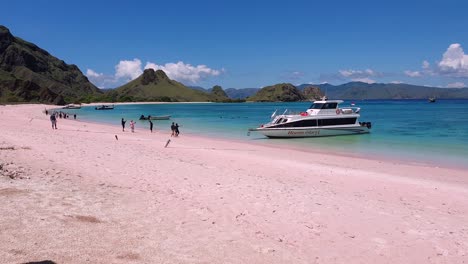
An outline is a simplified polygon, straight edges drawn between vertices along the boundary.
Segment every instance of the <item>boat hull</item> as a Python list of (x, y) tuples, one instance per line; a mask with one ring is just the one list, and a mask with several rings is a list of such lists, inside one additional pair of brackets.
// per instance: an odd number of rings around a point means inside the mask
[(170, 119), (171, 116), (167, 115), (169, 116), (151, 116), (150, 119), (153, 120), (166, 120)]
[(148, 118), (149, 117), (140, 117), (139, 120), (169, 120), (171, 116), (169, 115), (165, 116), (152, 116)]
[(316, 137), (334, 136), (345, 135), (361, 134), (370, 133), (369, 127), (357, 125), (359, 126), (345, 127), (325, 127), (303, 128), (259, 128), (252, 130), (258, 132), (270, 138), (293, 138)]
[(114, 109), (113, 105), (112, 107), (95, 107), (95, 110), (113, 110)]

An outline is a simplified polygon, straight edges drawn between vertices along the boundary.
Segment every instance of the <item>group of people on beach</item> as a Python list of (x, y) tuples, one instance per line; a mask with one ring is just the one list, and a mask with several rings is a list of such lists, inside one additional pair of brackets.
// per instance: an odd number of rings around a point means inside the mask
[[(52, 125), (52, 129), (57, 129), (57, 120), (58, 118), (62, 118), (66, 119), (70, 117), (69, 116), (68, 113), (66, 113), (59, 111), (61, 112), (52, 112), (50, 115), (50, 120)], [(46, 108), (45, 113), (47, 116), (49, 113), (49, 112)], [(74, 119), (76, 119), (76, 114), (73, 115)]]
[[(179, 127), (178, 123), (176, 123), (172, 122), (171, 129), (171, 138), (172, 136), (177, 137), (179, 134)], [(132, 134), (135, 130), (135, 126), (136, 122), (135, 123), (132, 119), (130, 122), (131, 133), (132, 131)], [(123, 118), (121, 120), (122, 131), (125, 132), (125, 128), (126, 124), (127, 121)], [(148, 119), (149, 123), (150, 132), (152, 133), (154, 124), (153, 124), (152, 120)]]
[[(55, 112), (55, 111), (51, 113), (51, 115), (55, 115), (56, 118), (63, 118), (65, 119), (70, 118), (69, 114), (65, 112), (59, 111), (60, 112)], [(46, 108), (45, 113), (47, 116), (49, 113), (49, 112)], [(74, 119), (76, 119), (76, 114), (73, 115)]]

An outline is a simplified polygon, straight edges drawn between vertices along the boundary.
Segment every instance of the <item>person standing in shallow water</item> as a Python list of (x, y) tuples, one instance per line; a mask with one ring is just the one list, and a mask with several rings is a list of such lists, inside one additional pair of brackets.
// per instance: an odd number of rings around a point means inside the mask
[(148, 119), (150, 126), (150, 131), (152, 134), (153, 130), (153, 122), (149, 119)]
[(121, 120), (122, 129), (123, 133), (125, 131), (125, 127), (126, 119), (125, 121), (123, 117)]

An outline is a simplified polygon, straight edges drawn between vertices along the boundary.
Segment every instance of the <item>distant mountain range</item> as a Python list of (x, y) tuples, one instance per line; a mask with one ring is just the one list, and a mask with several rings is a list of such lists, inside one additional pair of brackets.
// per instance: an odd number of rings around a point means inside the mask
[[(261, 89), (259, 88), (243, 88), (239, 89), (233, 88), (228, 88), (224, 90), (224, 91), (229, 98), (234, 99), (244, 99), (255, 94), (256, 93)], [(207, 89), (199, 86), (187, 86), (192, 89), (210, 93), (212, 90), (212, 88)]]
[[(302, 93), (306, 87), (314, 87), (319, 89), (321, 93), (331, 99), (343, 99), (347, 100), (354, 99), (426, 99), (430, 97), (435, 97), (439, 99), (468, 99), (468, 88), (443, 88), (422, 86), (400, 83), (401, 84), (387, 83), (376, 83), (370, 84), (362, 82), (351, 82), (340, 85), (324, 84), (302, 84), (295, 87)], [(246, 99), (255, 96), (262, 88), (246, 88), (240, 89), (230, 88), (225, 90), (225, 91), (229, 98), (236, 99)], [(196, 89), (208, 91), (208, 90), (198, 87)], [(265, 101), (265, 98), (260, 99)]]
[[(402, 84), (387, 83), (375, 83), (371, 84), (360, 82), (351, 82), (340, 85), (322, 84), (302, 84), (295, 87), (300, 91), (303, 92), (306, 87), (315, 87), (320, 89), (321, 93), (332, 99), (343, 99), (347, 100), (354, 99), (426, 99), (430, 97), (435, 97), (439, 99), (468, 99), (468, 88), (443, 88), (422, 86), (400, 83)], [(256, 88), (235, 89), (231, 88), (226, 90), (227, 95), (231, 98), (236, 98), (245, 99), (253, 96), (262, 89)]]
[(67, 64), (34, 44), (13, 36), (7, 27), (0, 26), (0, 102), (35, 102), (59, 104), (86, 102), (105, 102), (158, 101), (177, 102), (202, 101), (219, 102), (260, 101), (290, 101), (313, 100), (325, 95), (331, 99), (426, 99), (433, 96), (439, 99), (468, 99), (468, 88), (441, 88), (402, 84), (393, 84), (353, 82), (340, 85), (322, 84), (304, 84), (297, 86), (287, 83), (274, 84), (263, 88), (251, 88), (237, 89), (231, 88), (224, 90), (219, 85), (207, 90), (202, 87), (188, 87), (170, 78), (161, 70), (147, 69), (137, 78), (118, 88), (101, 90), (92, 84), (77, 66)]
[(360, 82), (351, 82), (336, 86), (329, 84), (325, 84), (315, 85), (330, 98), (351, 99), (426, 99), (430, 97), (435, 97), (441, 99), (468, 99), (468, 88), (444, 88), (430, 87), (406, 84), (402, 83), (400, 84), (388, 83), (390, 84), (378, 83), (371, 84)]

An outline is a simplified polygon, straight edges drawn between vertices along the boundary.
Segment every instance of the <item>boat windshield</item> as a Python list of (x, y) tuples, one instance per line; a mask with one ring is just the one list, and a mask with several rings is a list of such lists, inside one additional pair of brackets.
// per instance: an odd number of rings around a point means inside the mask
[(313, 103), (310, 107), (309, 109), (336, 109), (337, 107), (337, 103)]

